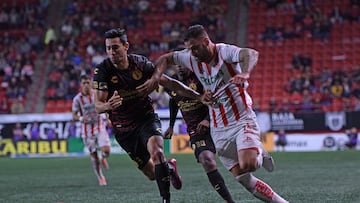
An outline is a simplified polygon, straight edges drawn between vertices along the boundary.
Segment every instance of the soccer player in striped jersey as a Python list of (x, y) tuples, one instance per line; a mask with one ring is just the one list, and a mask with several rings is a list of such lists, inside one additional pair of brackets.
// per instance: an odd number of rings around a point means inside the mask
[[(174, 131), (173, 129), (179, 108), (187, 126), (187, 131), (190, 137), (191, 146), (194, 151), (194, 154), (198, 162), (202, 165), (210, 183), (220, 196), (228, 203), (235, 203), (228, 189), (222, 176), (218, 170), (215, 158), (216, 149), (210, 134), (209, 124), (210, 120), (208, 107), (200, 101), (189, 98), (179, 95), (175, 92), (165, 88), (166, 91), (171, 97), (169, 101), (170, 121), (169, 127), (164, 134), (165, 139), (171, 139)], [(198, 92), (203, 92), (203, 88), (200, 82), (194, 74), (189, 69), (179, 66), (177, 68), (177, 74), (173, 75), (172, 78), (176, 79)]]
[(288, 202), (279, 195), (268, 185), (261, 180), (255, 177), (252, 173), (262, 166), (269, 171), (273, 171), (273, 164), (271, 156), (264, 150), (260, 138), (260, 132), (255, 113), (252, 109), (252, 100), (246, 89), (248, 86), (248, 81), (250, 73), (256, 64), (258, 59), (258, 52), (255, 50), (222, 43), (213, 43), (210, 39), (204, 27), (200, 25), (194, 25), (189, 27), (184, 38), (186, 49), (182, 51), (175, 51), (163, 55), (157, 60), (155, 73), (151, 79), (145, 84), (138, 89), (142, 91), (148, 91), (156, 86), (162, 73), (171, 65), (179, 65), (188, 68), (193, 71), (202, 84), (205, 90), (203, 101), (209, 105), (211, 135), (216, 147), (219, 158), (223, 164), (233, 175), (238, 182), (257, 198), (265, 202), (284, 203)]
[[(134, 54), (128, 54), (129, 44), (125, 30), (121, 29), (111, 29), (105, 33), (105, 45), (108, 58), (96, 66), (94, 70), (94, 76), (93, 87), (96, 93), (95, 99), (96, 111), (99, 113), (108, 112), (115, 133), (115, 137), (120, 146), (126, 151), (132, 160), (136, 163), (139, 170), (151, 180), (156, 180), (163, 203), (170, 203), (170, 181), (175, 189), (180, 189), (182, 185), (181, 177), (177, 174), (176, 160), (172, 159), (166, 160), (164, 153), (160, 119), (154, 111), (151, 99), (149, 96), (150, 92), (140, 93), (137, 88), (153, 76), (154, 69), (154, 64), (145, 57)], [(200, 99), (200, 95), (191, 89), (180, 83), (166, 76), (161, 76), (161, 83), (163, 86), (176, 91), (192, 98)]]
[[(106, 169), (110, 168), (109, 167), (106, 157), (108, 157), (110, 153), (110, 143), (109, 136), (107, 132), (106, 127), (107, 118), (105, 114), (97, 114), (95, 107), (95, 103), (94, 94), (91, 87), (91, 78), (87, 75), (80, 75), (80, 83), (81, 91), (73, 99), (72, 107), (73, 121), (81, 121), (81, 136), (85, 145), (90, 152), (92, 167), (99, 182), (99, 186), (104, 186), (107, 184), (106, 179), (102, 171), (102, 166)], [(101, 156), (98, 155), (98, 151), (99, 147), (101, 151)]]

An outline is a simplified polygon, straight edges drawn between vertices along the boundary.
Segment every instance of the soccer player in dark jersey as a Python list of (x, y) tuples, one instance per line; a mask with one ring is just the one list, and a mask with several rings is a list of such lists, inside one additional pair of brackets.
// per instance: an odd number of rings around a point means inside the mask
[[(171, 97), (169, 101), (170, 117), (170, 122), (169, 127), (164, 134), (165, 139), (170, 139), (173, 134), (173, 128), (179, 108), (187, 126), (187, 130), (190, 137), (190, 141), (196, 158), (199, 163), (201, 163), (208, 177), (208, 180), (221, 197), (228, 203), (234, 203), (233, 199), (226, 186), (223, 178), (217, 169), (215, 157), (216, 150), (210, 134), (209, 124), (210, 120), (208, 108), (206, 105), (197, 100), (192, 99), (179, 95), (175, 92), (165, 88), (166, 91)], [(177, 69), (177, 73), (173, 77), (198, 92), (203, 92), (203, 87), (196, 77), (189, 69), (178, 66)]]
[[(151, 180), (156, 180), (162, 198), (162, 202), (166, 203), (170, 202), (170, 181), (175, 189), (180, 189), (182, 185), (181, 178), (177, 173), (176, 160), (172, 159), (166, 160), (163, 150), (163, 139), (161, 131), (161, 124), (159, 119), (153, 108), (151, 99), (147, 93), (141, 94), (137, 88), (151, 78), (155, 69), (153, 64), (146, 57), (134, 54), (128, 54), (129, 45), (125, 31), (122, 29), (111, 29), (105, 33), (105, 41), (106, 51), (108, 58), (96, 66), (94, 70), (93, 88), (95, 89), (95, 106), (97, 113), (107, 112), (114, 128), (116, 140), (120, 145), (128, 154), (133, 161), (136, 162), (138, 168)], [(160, 80), (160, 84), (179, 93), (193, 98), (200, 99), (198, 94), (194, 91), (182, 84), (170, 78), (163, 75)]]

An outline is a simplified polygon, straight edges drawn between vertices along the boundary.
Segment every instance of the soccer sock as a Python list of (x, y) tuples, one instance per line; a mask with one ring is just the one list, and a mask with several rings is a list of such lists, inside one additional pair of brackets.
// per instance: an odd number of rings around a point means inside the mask
[(93, 167), (94, 172), (98, 179), (99, 179), (104, 176), (103, 175), (100, 165), (100, 163), (99, 159), (94, 159), (96, 158), (91, 157), (92, 169)]
[(262, 181), (255, 177), (250, 173), (247, 173), (236, 177), (236, 180), (240, 183), (250, 192), (257, 198), (266, 202), (279, 203), (288, 203), (288, 202), (272, 190), (272, 188), (268, 185)]
[(229, 203), (234, 203), (234, 202), (231, 195), (228, 190), (228, 189), (225, 184), (224, 180), (220, 173), (219, 173), (217, 169), (208, 173), (207, 174), (209, 181), (213, 187), (219, 194), (221, 197)]
[(160, 193), (161, 197), (163, 197), (163, 202), (170, 202), (170, 181), (169, 170), (166, 162), (164, 163), (156, 164), (155, 167), (155, 176), (156, 180)]

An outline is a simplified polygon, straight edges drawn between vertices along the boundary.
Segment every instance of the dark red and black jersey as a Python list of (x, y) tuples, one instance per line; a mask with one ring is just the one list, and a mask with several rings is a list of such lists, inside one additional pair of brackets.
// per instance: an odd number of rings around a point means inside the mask
[(151, 98), (148, 96), (140, 96), (135, 88), (142, 84), (152, 76), (154, 69), (154, 65), (146, 57), (133, 54), (128, 55), (129, 67), (124, 70), (117, 69), (112, 63), (110, 59), (106, 59), (94, 69), (93, 88), (102, 91), (108, 91), (108, 99), (110, 99), (116, 89), (123, 100), (122, 105), (117, 109), (109, 112), (109, 117), (113, 125), (120, 131), (127, 131), (133, 129), (139, 125), (147, 114), (154, 112)]
[[(196, 135), (196, 129), (198, 124), (205, 119), (209, 120), (209, 116), (208, 107), (199, 101), (176, 94), (175, 92), (168, 89), (165, 89), (167, 93), (171, 96), (171, 100), (169, 105), (170, 111), (176, 111), (176, 113), (170, 113), (175, 115), (172, 119), (170, 115), (170, 126), (175, 122), (176, 114), (179, 108), (185, 121), (187, 125), (187, 130), (190, 136)], [(203, 87), (197, 78), (194, 74), (191, 73), (184, 76), (181, 80), (175, 75), (171, 77), (180, 81), (192, 89), (200, 93), (204, 92), (203, 91)], [(177, 105), (178, 106), (174, 106), (174, 104)], [(172, 122), (173, 119), (175, 120)]]

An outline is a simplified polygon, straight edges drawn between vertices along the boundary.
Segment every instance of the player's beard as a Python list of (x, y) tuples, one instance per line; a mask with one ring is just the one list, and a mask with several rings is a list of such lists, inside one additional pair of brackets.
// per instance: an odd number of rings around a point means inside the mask
[(128, 57), (125, 55), (114, 55), (110, 56), (110, 59), (112, 62), (116, 67), (121, 69), (124, 68), (126, 60), (125, 61), (125, 57)]

